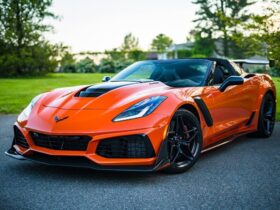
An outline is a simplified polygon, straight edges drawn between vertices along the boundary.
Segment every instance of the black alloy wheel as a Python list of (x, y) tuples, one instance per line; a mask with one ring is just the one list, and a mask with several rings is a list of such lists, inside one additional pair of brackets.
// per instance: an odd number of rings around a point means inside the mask
[(172, 119), (170, 123), (168, 132), (167, 136), (170, 165), (166, 170), (167, 172), (176, 173), (184, 172), (185, 171), (194, 165), (200, 154), (202, 146), (202, 134), (200, 124), (198, 120), (194, 114), (187, 110), (179, 109), (175, 114)]

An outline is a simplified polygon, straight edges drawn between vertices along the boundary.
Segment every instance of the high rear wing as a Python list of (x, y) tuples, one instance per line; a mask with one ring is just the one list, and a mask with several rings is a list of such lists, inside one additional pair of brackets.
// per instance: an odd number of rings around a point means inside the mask
[(232, 60), (234, 63), (239, 64), (242, 68), (243, 66), (243, 64), (260, 65), (270, 65), (268, 66), (273, 67), (275, 65), (275, 61), (273, 60), (253, 60), (243, 59), (240, 59), (236, 60)]

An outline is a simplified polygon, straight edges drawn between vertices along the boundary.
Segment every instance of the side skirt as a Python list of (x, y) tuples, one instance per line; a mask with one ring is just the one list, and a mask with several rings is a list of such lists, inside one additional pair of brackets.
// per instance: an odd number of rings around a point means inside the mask
[(229, 143), (233, 141), (237, 138), (246, 134), (251, 133), (249, 132), (244, 132), (239, 134), (238, 134), (219, 141), (208, 146), (201, 151), (201, 153), (204, 153), (211, 150), (219, 147)]

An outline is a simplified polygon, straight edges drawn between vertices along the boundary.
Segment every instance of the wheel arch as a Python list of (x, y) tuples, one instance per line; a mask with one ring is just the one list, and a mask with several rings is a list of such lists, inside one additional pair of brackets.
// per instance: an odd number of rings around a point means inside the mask
[(274, 99), (276, 99), (276, 95), (274, 91), (272, 89), (268, 89), (264, 94), (263, 96), (268, 95), (266, 94), (271, 94), (272, 95)]
[(269, 89), (271, 88), (267, 89), (260, 94), (259, 97), (257, 105), (257, 108), (258, 112), (259, 112), (261, 104), (262, 104), (263, 98), (266, 96), (264, 95), (271, 94), (273, 97), (275, 101), (276, 99), (276, 95), (275, 91), (272, 90), (274, 89)]
[(184, 109), (189, 111), (195, 115), (199, 122), (201, 122), (199, 113), (197, 109), (194, 105), (190, 104), (185, 104), (181, 105), (178, 109), (178, 110), (180, 109)]

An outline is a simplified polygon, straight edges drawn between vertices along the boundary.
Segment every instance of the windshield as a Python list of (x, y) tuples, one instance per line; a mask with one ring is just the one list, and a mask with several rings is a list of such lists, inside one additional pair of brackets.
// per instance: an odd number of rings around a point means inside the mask
[(193, 59), (188, 60), (180, 60), (158, 61), (147, 61), (137, 62), (128, 67), (122, 71), (112, 78), (111, 82), (123, 81), (140, 82), (156, 81), (160, 81), (170, 86), (175, 87), (188, 87), (199, 86), (203, 85), (208, 69), (212, 62), (207, 60)]

